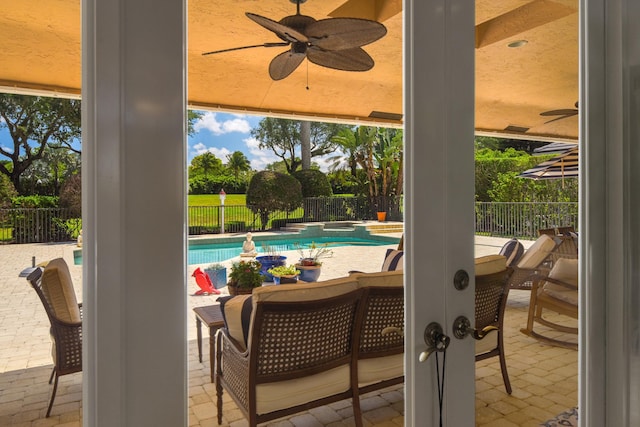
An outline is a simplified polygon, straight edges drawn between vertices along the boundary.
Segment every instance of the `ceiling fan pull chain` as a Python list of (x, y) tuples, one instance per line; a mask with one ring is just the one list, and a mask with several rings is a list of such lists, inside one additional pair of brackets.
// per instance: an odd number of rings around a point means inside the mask
[(309, 90), (309, 72), (308, 68), (309, 62), (307, 59), (306, 64), (306, 76), (307, 82), (306, 89)]

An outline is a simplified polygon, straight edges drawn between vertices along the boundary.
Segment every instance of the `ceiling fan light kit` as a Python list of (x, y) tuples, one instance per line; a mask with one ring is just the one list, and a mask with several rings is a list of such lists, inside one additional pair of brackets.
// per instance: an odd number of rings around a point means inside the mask
[(328, 68), (344, 71), (367, 71), (374, 67), (374, 59), (361, 47), (372, 43), (386, 35), (387, 31), (384, 25), (376, 21), (358, 18), (332, 18), (317, 20), (312, 17), (300, 14), (300, 4), (307, 0), (290, 0), (297, 5), (297, 14), (284, 17), (278, 22), (262, 16), (248, 12), (245, 13), (247, 17), (278, 36), (283, 42), (270, 42), (257, 45), (245, 46), (203, 53), (203, 55), (213, 54), (257, 47), (266, 47), (289, 46), (288, 50), (277, 55), (271, 62), (269, 66), (269, 75), (274, 80), (281, 80), (289, 76), (302, 62), (305, 58), (314, 64)]

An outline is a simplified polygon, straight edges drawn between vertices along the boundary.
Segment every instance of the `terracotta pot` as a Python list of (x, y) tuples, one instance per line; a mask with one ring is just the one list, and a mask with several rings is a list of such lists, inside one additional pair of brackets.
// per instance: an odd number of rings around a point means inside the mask
[(229, 293), (231, 296), (242, 295), (252, 294), (253, 288), (247, 288), (239, 287), (230, 281), (227, 285)]
[(386, 212), (377, 212), (377, 215), (378, 221), (383, 222), (386, 220)]

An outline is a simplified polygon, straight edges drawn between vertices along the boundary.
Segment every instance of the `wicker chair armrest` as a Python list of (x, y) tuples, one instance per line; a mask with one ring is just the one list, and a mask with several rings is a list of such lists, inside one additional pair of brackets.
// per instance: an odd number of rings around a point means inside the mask
[(51, 318), (51, 322), (55, 324), (56, 327), (59, 327), (73, 329), (81, 328), (82, 326), (82, 321), (76, 322), (68, 322), (55, 318)]
[(549, 277), (546, 277), (542, 276), (540, 280), (540, 282), (547, 282), (555, 284), (563, 287), (569, 290), (577, 290), (578, 286), (570, 283), (553, 278)]
[(238, 346), (236, 341), (229, 336), (226, 329), (223, 328), (217, 331), (216, 348), (216, 368), (218, 378), (222, 377), (225, 384), (225, 388), (232, 394), (242, 401), (244, 405), (248, 405), (249, 381), (249, 352), (242, 350)]

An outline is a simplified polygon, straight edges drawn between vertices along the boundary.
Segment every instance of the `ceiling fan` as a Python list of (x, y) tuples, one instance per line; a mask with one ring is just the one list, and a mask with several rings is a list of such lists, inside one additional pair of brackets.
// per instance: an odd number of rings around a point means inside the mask
[(544, 123), (547, 124), (559, 120), (567, 118), (578, 115), (579, 110), (578, 109), (578, 101), (574, 104), (576, 109), (566, 109), (550, 110), (539, 114), (542, 116), (560, 116), (546, 122)]
[(277, 22), (262, 16), (246, 12), (246, 16), (258, 24), (273, 32), (283, 41), (266, 43), (207, 52), (202, 55), (206, 55), (258, 47), (270, 47), (289, 46), (288, 50), (277, 55), (271, 62), (269, 66), (269, 75), (274, 80), (281, 80), (290, 75), (302, 62), (306, 58), (312, 63), (329, 68), (346, 71), (367, 71), (374, 67), (374, 59), (360, 47), (371, 43), (383, 37), (387, 31), (384, 25), (376, 21), (358, 18), (332, 18), (317, 20), (312, 17), (300, 14), (300, 4), (307, 0), (289, 0), (297, 5), (297, 11), (295, 15), (286, 16)]

